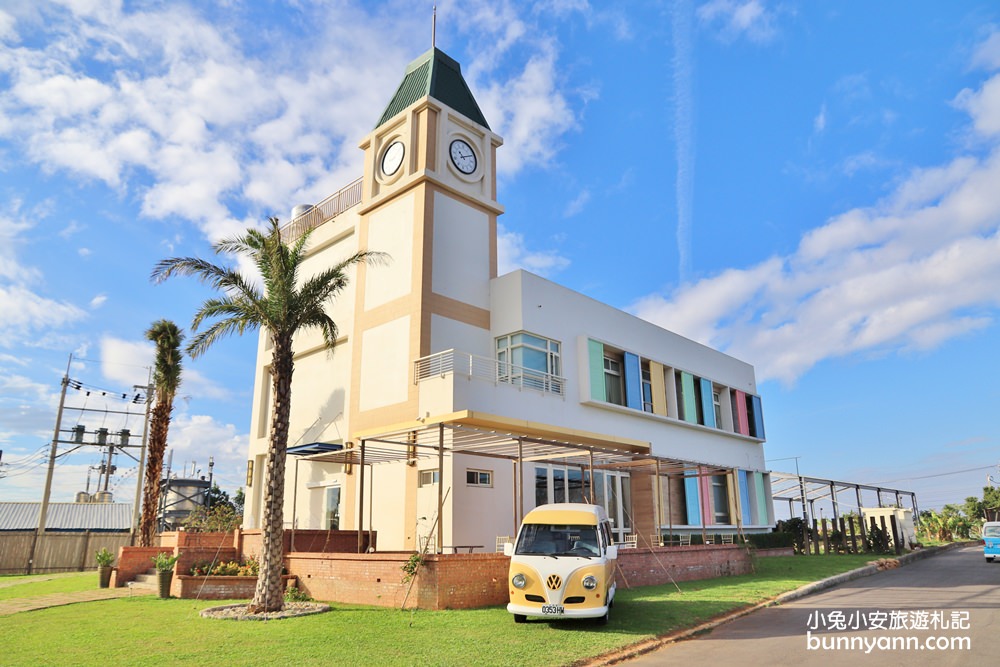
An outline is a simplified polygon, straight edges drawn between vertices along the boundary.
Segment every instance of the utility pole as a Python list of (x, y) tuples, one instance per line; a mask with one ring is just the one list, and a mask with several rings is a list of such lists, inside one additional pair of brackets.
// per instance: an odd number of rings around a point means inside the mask
[(33, 563), (38, 537), (45, 532), (51, 490), (62, 416), (69, 380), (69, 373), (72, 361), (72, 355), (70, 353), (66, 371), (61, 383), (61, 392), (56, 421), (50, 452), (49, 461), (42, 503), (40, 510), (38, 527), (33, 538), (28, 562), (27, 575), (32, 573)]
[[(131, 524), (131, 534), (130, 544), (134, 546), (137, 533), (144, 480), (144, 470), (146, 458), (149, 427), (153, 398), (152, 368), (148, 373), (148, 379), (146, 389), (146, 404), (145, 419), (137, 477), (136, 491)], [(138, 384), (132, 389), (139, 389)]]

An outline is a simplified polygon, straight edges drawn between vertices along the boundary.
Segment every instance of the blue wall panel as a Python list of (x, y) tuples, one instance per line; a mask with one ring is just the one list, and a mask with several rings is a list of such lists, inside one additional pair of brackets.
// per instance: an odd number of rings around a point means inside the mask
[(715, 418), (714, 402), (713, 397), (713, 386), (711, 381), (704, 378), (700, 378), (700, 387), (702, 411), (704, 424), (713, 428), (717, 426)]
[(700, 497), (698, 481), (698, 477), (690, 475), (685, 478), (685, 499), (688, 525), (701, 525)]
[(752, 401), (753, 423), (754, 435), (758, 438), (765, 439), (764, 426), (762, 412), (762, 405), (761, 398), (755, 395), (751, 397)]
[(642, 401), (641, 382), (641, 371), (639, 358), (635, 353), (625, 352), (624, 355), (625, 395), (627, 407), (639, 410), (643, 409)]
[(745, 525), (752, 525), (752, 510), (751, 506), (748, 474), (746, 470), (739, 469), (738, 472), (738, 479), (741, 507), (742, 520)]

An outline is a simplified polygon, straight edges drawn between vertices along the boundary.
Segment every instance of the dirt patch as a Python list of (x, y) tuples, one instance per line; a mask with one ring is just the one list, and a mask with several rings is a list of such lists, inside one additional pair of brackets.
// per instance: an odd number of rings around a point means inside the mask
[(261, 621), (285, 619), (327, 612), (332, 609), (328, 604), (314, 602), (286, 602), (282, 611), (251, 614), (247, 612), (247, 603), (221, 606), (208, 608), (201, 611), (200, 615), (205, 618), (211, 618), (231, 620), (240, 620)]

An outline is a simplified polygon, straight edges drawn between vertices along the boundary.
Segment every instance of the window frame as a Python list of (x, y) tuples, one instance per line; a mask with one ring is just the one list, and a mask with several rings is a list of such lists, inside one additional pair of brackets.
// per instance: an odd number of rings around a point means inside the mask
[[(466, 487), (487, 488), (493, 488), (493, 470), (466, 468)], [(470, 480), (470, 476), (475, 476), (475, 480)], [(486, 480), (483, 483), (484, 475)]]

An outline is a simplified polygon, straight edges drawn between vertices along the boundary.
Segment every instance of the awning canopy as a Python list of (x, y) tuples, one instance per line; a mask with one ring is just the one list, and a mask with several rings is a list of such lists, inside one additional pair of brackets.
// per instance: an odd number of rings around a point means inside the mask
[(288, 455), (305, 456), (311, 456), (319, 454), (326, 454), (338, 451), (343, 449), (343, 444), (339, 442), (333, 443), (314, 442), (312, 443), (290, 447), (286, 450)]
[(348, 442), (348, 447), (303, 453), (312, 461), (345, 464), (374, 464), (435, 458), (441, 455), (462, 454), (518, 461), (558, 464), (575, 467), (627, 471), (644, 468), (644, 472), (658, 472), (662, 475), (710, 476), (729, 473), (729, 468), (702, 462), (681, 460), (652, 454), (649, 443), (577, 431), (555, 432), (535, 424), (464, 411), (439, 418), (390, 427), (384, 431), (369, 431), (355, 436), (364, 447), (363, 461), (361, 447)]

